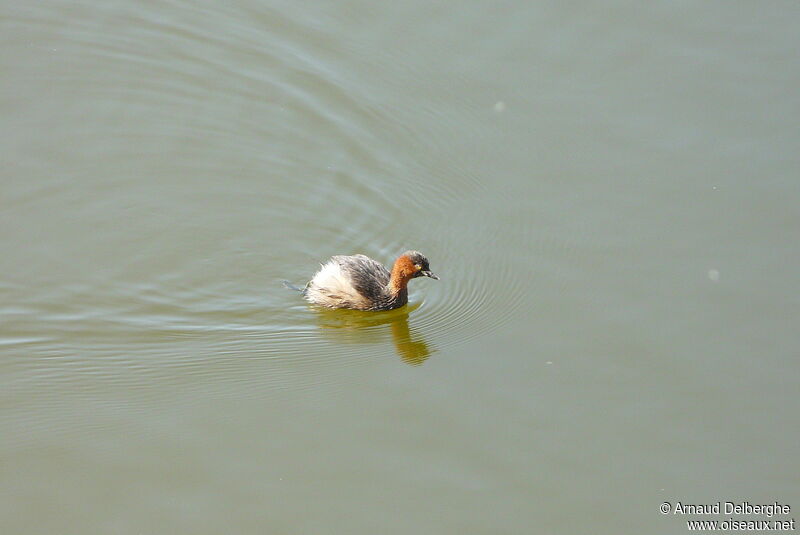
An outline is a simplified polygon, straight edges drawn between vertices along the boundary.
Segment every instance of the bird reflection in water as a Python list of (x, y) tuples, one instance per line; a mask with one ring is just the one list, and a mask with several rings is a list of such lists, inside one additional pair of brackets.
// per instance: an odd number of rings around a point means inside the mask
[(319, 325), (326, 333), (333, 334), (337, 339), (346, 343), (365, 344), (381, 343), (385, 340), (388, 331), (397, 352), (403, 361), (410, 365), (421, 365), (435, 350), (428, 346), (420, 334), (409, 327), (408, 317), (411, 312), (420, 305), (403, 307), (395, 310), (379, 312), (338, 309), (334, 310), (318, 309), (318, 317)]

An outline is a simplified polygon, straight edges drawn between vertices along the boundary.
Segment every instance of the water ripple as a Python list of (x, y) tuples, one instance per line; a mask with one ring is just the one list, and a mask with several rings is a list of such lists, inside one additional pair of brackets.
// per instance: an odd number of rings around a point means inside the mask
[[(57, 384), (72, 385), (70, 395), (88, 395), (109, 388), (132, 388), (145, 393), (153, 382), (207, 390), (231, 382), (245, 388), (304, 389), (353, 379), (367, 364), (392, 360), (420, 366), (437, 353), (495, 332), (518, 311), (535, 277), (526, 261), (532, 230), (524, 226), (526, 203), (479, 174), (460, 156), (471, 146), (492, 156), (482, 132), (463, 132), (463, 121), (447, 111), (446, 103), (396, 99), (396, 81), (386, 81), (378, 95), (366, 81), (374, 81), (374, 64), (351, 62), (352, 46), (327, 33), (324, 25), (266, 9), (242, 14), (240, 8), (213, 4), (193, 7), (191, 16), (178, 18), (177, 2), (157, 2), (149, 9), (106, 6), (100, 16), (67, 18), (56, 8), (18, 9), (13, 18), (30, 30), (51, 35), (55, 50), (80, 68), (70, 69), (57, 62), (47, 73), (48, 81), (68, 88), (74, 105), (56, 109), (46, 107), (12, 119), (44, 127), (75, 180), (73, 187), (41, 187), (23, 206), (46, 214), (69, 206), (75, 224), (47, 252), (64, 270), (35, 285), (26, 270), (3, 287), (1, 350), (7, 390)], [(388, 265), (409, 247), (425, 252), (442, 281), (412, 281), (409, 307), (389, 312), (318, 311), (279, 284), (284, 278), (302, 285), (330, 255), (364, 253)], [(43, 73), (19, 72), (19, 80), (38, 83)], [(394, 62), (392, 50), (373, 56)], [(90, 12), (95, 6), (78, 2), (76, 9)], [(424, 78), (425, 73), (409, 71), (406, 76)]]

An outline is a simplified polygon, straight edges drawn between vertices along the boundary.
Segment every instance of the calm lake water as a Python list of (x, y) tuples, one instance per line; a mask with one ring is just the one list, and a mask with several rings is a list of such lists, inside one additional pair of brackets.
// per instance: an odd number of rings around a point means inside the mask
[[(796, 2), (585, 2), (579, 5), (530, 2), (300, 2), (191, 0), (8, 2), (0, 6), (0, 530), (4, 534), (309, 534), (686, 533), (685, 517), (659, 514), (660, 503), (781, 502), (800, 518), (800, 276), (800, 5)], [(381, 314), (313, 310), (280, 282), (303, 284), (330, 255), (364, 253), (387, 264), (409, 247), (426, 253), (441, 281), (413, 280), (408, 308)]]

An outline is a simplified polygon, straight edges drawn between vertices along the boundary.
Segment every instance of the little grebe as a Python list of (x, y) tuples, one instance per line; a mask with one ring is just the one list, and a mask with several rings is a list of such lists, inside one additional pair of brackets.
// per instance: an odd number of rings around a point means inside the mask
[(418, 251), (407, 251), (397, 258), (390, 273), (384, 266), (369, 257), (359, 254), (351, 256), (333, 256), (314, 276), (303, 291), (304, 298), (314, 304), (331, 308), (344, 308), (362, 310), (389, 310), (404, 306), (408, 302), (407, 286), (409, 279), (425, 276), (438, 280), (440, 278), (431, 272), (428, 259)]

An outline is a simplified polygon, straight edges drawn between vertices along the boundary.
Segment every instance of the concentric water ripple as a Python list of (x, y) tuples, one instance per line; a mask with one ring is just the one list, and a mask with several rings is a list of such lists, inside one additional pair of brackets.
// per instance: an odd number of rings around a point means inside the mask
[[(272, 11), (242, 13), (232, 6), (194, 6), (190, 18), (162, 14), (157, 3), (150, 11), (106, 6), (104, 16), (127, 24), (104, 27), (97, 17), (72, 17), (62, 26), (59, 12), (37, 7), (16, 10), (17, 21), (35, 32), (51, 35), (46, 52), (57, 62), (50, 76), (74, 95), (71, 106), (56, 109), (46, 105), (31, 113), (10, 116), (9, 120), (48, 129), (58, 173), (44, 167), (44, 185), (36, 191), (10, 191), (9, 219), (33, 212), (66, 213), (27, 264), (51, 262), (60, 266), (58, 275), (21, 269), (4, 288), (2, 350), (9, 391), (63, 383), (75, 397), (126, 386), (146, 395), (153, 384), (212, 390), (234, 382), (239, 388), (307, 389), (352, 380), (356, 368), (389, 359), (417, 366), (459, 344), (490, 334), (516, 313), (529, 291), (533, 274), (527, 262), (531, 230), (526, 224), (526, 203), (479, 174), (463, 154), (474, 150), (476, 159), (492, 157), (487, 135), (467, 131), (446, 106), (456, 104), (493, 120), (492, 105), (421, 101), (417, 107), (398, 96), (404, 84), (375, 78), (374, 63), (351, 60), (360, 53), (357, 42), (341, 42), (315, 22)], [(389, 266), (400, 252), (412, 248), (425, 252), (442, 281), (413, 281), (408, 308), (378, 313), (316, 310), (279, 283), (285, 278), (302, 285), (331, 255), (364, 253)], [(79, 78), (57, 60), (90, 67)], [(21, 79), (38, 83), (41, 72), (19, 73)], [(406, 77), (423, 78), (431, 73), (399, 70)], [(389, 50), (370, 57), (397, 60)]]

